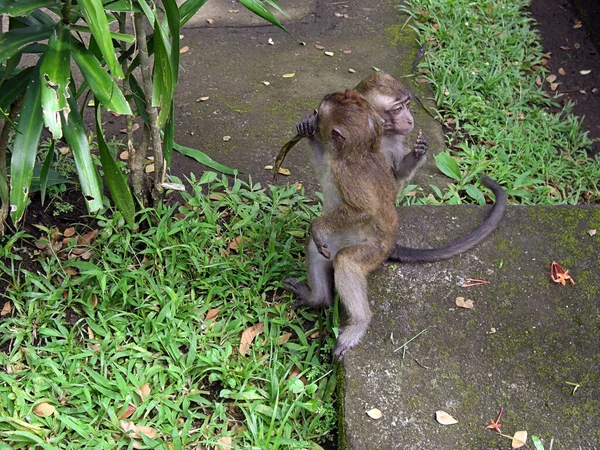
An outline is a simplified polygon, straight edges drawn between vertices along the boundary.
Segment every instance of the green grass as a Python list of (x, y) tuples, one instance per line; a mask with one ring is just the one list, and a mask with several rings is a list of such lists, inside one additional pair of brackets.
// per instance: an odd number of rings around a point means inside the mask
[(570, 104), (557, 113), (551, 113), (549, 107), (558, 105), (537, 85), (536, 80), (544, 80), (546, 69), (543, 60), (543, 51), (539, 44), (539, 36), (525, 10), (529, 2), (525, 0), (473, 1), (408, 0), (402, 10), (413, 16), (413, 22), (422, 42), (427, 41), (427, 51), (419, 67), (431, 84), (442, 121), (456, 129), (447, 136), (447, 143), (462, 175), (446, 194), (437, 197), (445, 202), (454, 203), (467, 199), (481, 200), (477, 190), (465, 191), (484, 172), (505, 186), (511, 202), (525, 204), (574, 204), (600, 201), (600, 158), (590, 159), (586, 152), (591, 143), (578, 118), (570, 114)]
[[(0, 322), (0, 440), (16, 448), (131, 448), (132, 440), (124, 436), (122, 426), (146, 426), (158, 431), (155, 439), (144, 437), (136, 441), (141, 448), (212, 448), (229, 436), (234, 449), (314, 448), (335, 429), (334, 392), (335, 382), (330, 357), (333, 336), (309, 337), (318, 330), (332, 329), (331, 316), (292, 310), (289, 295), (280, 296), (282, 279), (303, 273), (301, 262), (307, 227), (317, 208), (292, 187), (270, 188), (268, 194), (257, 186), (222, 180), (207, 171), (181, 206), (162, 206), (156, 212), (148, 210), (137, 216), (147, 226), (135, 234), (125, 230), (119, 217), (103, 220), (93, 246), (92, 260), (68, 260), (72, 245), (43, 261), (41, 274), (15, 272), (8, 262), (2, 266), (2, 279), (11, 284), (6, 294), (14, 310)], [(239, 354), (242, 331), (261, 322), (265, 329), (255, 337), (246, 357)], [(45, 401), (56, 408), (56, 414), (44, 418), (33, 414), (34, 407)], [(131, 418), (120, 419), (129, 404), (136, 408)], [(2, 247), (3, 255), (10, 257), (13, 239)], [(138, 390), (147, 383), (151, 393), (143, 399)], [(216, 319), (204, 320), (209, 310), (219, 308)], [(202, 187), (213, 193), (218, 190), (224, 194), (204, 195)], [(289, 341), (279, 343), (290, 332)]]

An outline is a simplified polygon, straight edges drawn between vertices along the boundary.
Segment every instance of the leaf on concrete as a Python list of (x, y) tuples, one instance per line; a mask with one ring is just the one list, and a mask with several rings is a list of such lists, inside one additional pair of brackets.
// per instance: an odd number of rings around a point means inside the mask
[(463, 297), (457, 297), (455, 301), (456, 305), (457, 306), (461, 308), (471, 309), (474, 307), (474, 303), (472, 300), (466, 299)]
[(209, 100), (209, 96), (201, 96), (203, 97), (199, 97), (196, 101), (197, 102), (203, 102)]
[(231, 136), (227, 135), (223, 136), (222, 140), (225, 142), (227, 142), (231, 140)]
[(295, 75), (295, 73), (287, 73), (282, 75), (283, 78), (293, 78)]
[(314, 47), (318, 50), (324, 50), (325, 47), (318, 44), (317, 43)]
[(527, 437), (527, 431), (516, 431), (513, 436), (511, 447), (514, 449), (520, 448), (526, 445)]
[(374, 408), (367, 411), (366, 410), (366, 414), (370, 417), (375, 420), (378, 420), (383, 417), (383, 415), (382, 411), (376, 408)]
[(256, 336), (264, 330), (264, 323), (260, 322), (260, 323), (254, 325), (246, 329), (242, 334), (239, 350), (240, 356), (245, 356), (249, 349), (251, 344)]
[(436, 416), (436, 419), (440, 424), (445, 425), (450, 425), (458, 423), (458, 422), (455, 418), (444, 411), (440, 410), (439, 410), (435, 412)]
[(334, 52), (329, 51), (325, 51), (324, 54), (331, 57), (334, 56)]
[(581, 69), (580, 74), (585, 76), (586, 75), (590, 74), (593, 71), (589, 70), (582, 70)]
[(189, 51), (189, 46), (185, 46), (180, 49), (180, 54), (185, 53)]

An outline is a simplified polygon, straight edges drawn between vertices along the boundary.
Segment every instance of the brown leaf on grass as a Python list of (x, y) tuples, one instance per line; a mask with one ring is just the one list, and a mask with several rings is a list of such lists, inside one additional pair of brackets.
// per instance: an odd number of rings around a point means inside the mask
[(456, 305), (457, 306), (461, 308), (470, 309), (474, 308), (474, 304), (472, 300), (465, 299), (464, 297), (457, 297), (455, 301)]
[(146, 426), (136, 425), (131, 421), (120, 420), (119, 423), (120, 427), (125, 433), (129, 437), (135, 439), (139, 439), (141, 434), (143, 434), (151, 439), (155, 439), (158, 435), (158, 431), (152, 427)]
[(70, 228), (66, 228), (63, 233), (63, 236), (67, 237), (71, 237), (75, 235), (75, 228), (73, 227), (68, 227)]
[(283, 335), (282, 335), (279, 340), (279, 344), (280, 346), (284, 344), (289, 341), (289, 340), (292, 336), (292, 333), (287, 333)]
[(458, 421), (453, 417), (444, 411), (440, 410), (439, 410), (437, 411), (436, 412), (436, 419), (440, 424), (445, 425), (450, 425), (458, 423)]
[(217, 441), (219, 450), (228, 450), (232, 448), (232, 438), (228, 436), (224, 437), (222, 437)]
[(230, 242), (229, 247), (230, 250), (238, 250), (242, 245), (244, 240), (243, 236), (239, 235)]
[(151, 393), (151, 389), (149, 385), (146, 383), (145, 383), (141, 385), (137, 392), (139, 394), (142, 401), (146, 399), (150, 394)]
[(298, 367), (294, 365), (292, 368), (288, 377), (288, 379), (290, 379), (294, 377), (298, 377), (300, 375), (301, 371)]
[(254, 325), (246, 329), (242, 334), (239, 350), (240, 355), (245, 356), (247, 353), (254, 338), (264, 330), (264, 323), (260, 322), (260, 323)]
[(0, 312), (0, 316), (5, 316), (11, 313), (12, 309), (12, 305), (11, 301), (6, 301), (1, 311)]
[(56, 410), (56, 408), (52, 405), (46, 402), (42, 402), (37, 405), (36, 406), (33, 410), (34, 414), (40, 417), (46, 417), (55, 414)]
[(213, 319), (216, 318), (220, 310), (220, 308), (214, 308), (209, 310), (204, 319), (204, 321), (208, 321)]
[(512, 441), (511, 447), (514, 449), (520, 448), (526, 445), (527, 437), (527, 431), (522, 430), (524, 431), (519, 431), (515, 432), (513, 436)]
[(34, 242), (34, 244), (38, 249), (43, 250), (47, 248), (49, 243), (48, 242), (47, 240), (38, 240)]
[(129, 159), (129, 152), (126, 150), (119, 154), (119, 159), (125, 161)]
[(96, 307), (98, 303), (98, 299), (97, 294), (93, 293), (89, 301), (89, 305), (93, 308), (97, 308)]
[(84, 234), (84, 235), (78, 238), (78, 243), (80, 244), (84, 244), (91, 245), (96, 237), (99, 231), (99, 230), (96, 229)]
[(209, 199), (219, 201), (225, 199), (227, 196), (227, 194), (223, 193), (213, 193), (209, 194)]
[(120, 416), (119, 418), (122, 419), (126, 419), (132, 416), (135, 411), (136, 411), (136, 407), (133, 405), (129, 404), (127, 407)]
[(61, 147), (58, 147), (58, 149), (61, 154), (61, 155), (65, 156), (70, 152), (70, 148), (65, 146)]

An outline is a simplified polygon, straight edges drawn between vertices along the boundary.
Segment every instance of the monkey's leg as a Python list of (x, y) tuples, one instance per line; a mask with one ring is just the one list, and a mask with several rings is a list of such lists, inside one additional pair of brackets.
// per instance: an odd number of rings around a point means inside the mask
[(294, 278), (286, 279), (283, 284), (287, 290), (296, 294), (298, 298), (294, 304), (294, 307), (307, 306), (315, 308), (324, 308), (332, 305), (333, 301), (333, 279), (334, 277), (332, 261), (325, 258), (319, 253), (312, 239), (310, 239), (307, 245), (307, 274), (308, 284), (305, 282), (300, 282)]
[(407, 154), (402, 160), (394, 169), (395, 178), (407, 181), (412, 177), (414, 173), (425, 161), (424, 157), (428, 150), (428, 144), (421, 131), (419, 131), (416, 143), (413, 151)]
[(379, 245), (367, 243), (346, 247), (338, 252), (334, 260), (335, 287), (348, 316), (348, 322), (340, 330), (334, 349), (334, 357), (339, 360), (343, 358), (347, 351), (357, 344), (368, 328), (372, 316), (367, 299), (367, 276), (385, 257)]

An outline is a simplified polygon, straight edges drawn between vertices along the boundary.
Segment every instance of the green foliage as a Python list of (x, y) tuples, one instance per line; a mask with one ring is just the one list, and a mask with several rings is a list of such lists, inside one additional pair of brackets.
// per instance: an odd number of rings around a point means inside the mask
[[(466, 0), (455, 0), (449, 8), (448, 2), (440, 0), (409, 0), (402, 9), (414, 17), (413, 25), (427, 44), (427, 52), (420, 65), (421, 71), (430, 81), (442, 120), (455, 131), (448, 136), (448, 147), (452, 149), (452, 162), (447, 155), (436, 159), (439, 168), (455, 182), (451, 187), (464, 201), (464, 193), (480, 202), (479, 194), (465, 187), (477, 181), (483, 170), (506, 188), (511, 201), (526, 204), (570, 204), (600, 201), (600, 158), (590, 159), (585, 151), (592, 145), (586, 133), (582, 132), (580, 119), (570, 114), (570, 104), (554, 114), (548, 107), (559, 107), (536, 83), (536, 78), (544, 79), (543, 51), (531, 20), (524, 12), (529, 2), (525, 0), (514, 1), (510, 0), (474, 2)], [(426, 198), (423, 202), (438, 201)]]
[[(155, 428), (159, 437), (135, 440), (141, 448), (195, 448), (196, 444), (214, 448), (220, 438), (231, 437), (234, 448), (275, 449), (319, 449), (318, 442), (335, 429), (334, 384), (330, 356), (333, 334), (323, 335), (323, 327), (331, 328), (331, 314), (314, 315), (305, 310), (292, 310), (289, 295), (282, 296), (282, 279), (302, 275), (299, 261), (310, 222), (319, 209), (291, 187), (270, 187), (268, 195), (260, 186), (221, 178), (214, 172), (205, 172), (199, 182), (192, 179), (192, 194), (183, 194), (183, 205), (162, 206), (137, 213), (142, 228), (137, 234), (123, 228), (120, 217), (103, 219), (89, 261), (72, 261), (59, 254), (44, 261), (40, 274), (0, 265), (0, 278), (11, 286), (5, 293), (14, 311), (0, 320), (0, 365), (8, 369), (0, 374), (0, 440), (16, 448), (116, 448), (132, 448), (121, 427), (128, 423)], [(265, 329), (255, 338), (245, 357), (239, 353), (242, 332), (260, 322)], [(55, 406), (57, 414), (44, 418), (31, 412), (42, 401)], [(14, 239), (0, 246), (0, 255), (10, 255)], [(144, 383), (150, 385), (150, 394), (143, 399), (139, 392)], [(136, 408), (130, 418), (121, 418), (129, 404)], [(219, 309), (214, 318), (207, 320), (208, 311)]]

